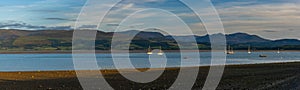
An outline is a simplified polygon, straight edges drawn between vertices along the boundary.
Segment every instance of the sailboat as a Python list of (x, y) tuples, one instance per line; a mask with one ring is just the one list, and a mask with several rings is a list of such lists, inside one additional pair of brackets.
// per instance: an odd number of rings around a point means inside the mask
[(230, 49), (225, 53), (230, 54), (234, 54), (233, 47), (232, 49), (229, 45), (228, 49)]
[(250, 45), (248, 48), (248, 54), (249, 54), (253, 53), (251, 51)]
[(164, 54), (160, 45), (160, 49), (158, 53), (157, 54), (161, 56), (162, 55)]
[(259, 55), (259, 57), (264, 58), (269, 56), (265, 54), (263, 54), (263, 51), (262, 54)]
[(153, 53), (150, 46), (149, 47), (147, 50), (147, 54), (149, 55), (152, 55)]
[(280, 53), (280, 50), (279, 47), (277, 53)]

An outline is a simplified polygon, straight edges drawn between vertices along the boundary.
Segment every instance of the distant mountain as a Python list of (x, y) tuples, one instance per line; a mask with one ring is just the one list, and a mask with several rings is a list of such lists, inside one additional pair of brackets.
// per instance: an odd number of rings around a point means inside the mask
[(232, 44), (247, 43), (260, 43), (265, 42), (269, 42), (272, 40), (268, 40), (260, 37), (256, 35), (251, 35), (244, 33), (236, 33), (232, 34), (226, 35), (227, 43)]
[[(260, 49), (273, 49), (280, 48), (278, 47), (284, 48), (284, 46), (291, 46), (295, 47), (299, 45), (300, 45), (300, 40), (294, 39), (288, 39), (274, 40), (270, 40), (262, 38), (256, 35), (251, 35), (244, 33), (232, 33), (234, 34), (229, 34), (225, 35), (227, 43), (227, 45), (231, 45), (231, 46), (236, 48), (239, 49), (245, 49), (249, 47), (247, 46), (256, 47)], [(214, 35), (196, 36), (195, 36), (197, 43), (209, 43), (210, 39), (210, 37), (216, 37), (221, 35), (224, 36), (223, 34), (212, 34)], [(188, 40), (183, 38), (190, 37), (192, 36), (178, 36), (181, 37), (185, 37), (180, 39), (184, 40)]]
[(165, 37), (163, 34), (162, 34), (158, 32), (149, 32), (134, 30), (128, 30), (130, 31), (117, 32), (114, 34), (121, 34), (125, 35), (138, 37), (142, 39), (149, 39), (153, 38), (154, 40), (154, 38), (159, 39), (157, 38), (162, 39)]
[(271, 42), (271, 43), (279, 46), (282, 45), (300, 45), (300, 41), (296, 39), (282, 39), (280, 40), (276, 40)]
[[(226, 36), (226, 40), (228, 44), (232, 45), (232, 44), (249, 43), (254, 43), (269, 42), (273, 40), (268, 40), (260, 37), (256, 35), (251, 35), (244, 33), (236, 33), (232, 34), (224, 35)], [(210, 37), (214, 37), (225, 36), (222, 34), (213, 34), (213, 35), (197, 36), (175, 36), (178, 40), (182, 40), (184, 42), (190, 42), (193, 40), (189, 40), (187, 39), (191, 37), (195, 37), (195, 38), (198, 43), (209, 43), (210, 41)], [(171, 36), (167, 36), (167, 38), (171, 38)]]
[[(0, 30), (0, 50), (71, 50), (72, 42), (73, 30), (40, 30), (36, 31), (18, 30)], [(210, 37), (223, 36), (225, 35), (221, 34), (217, 34), (200, 36), (190, 35), (192, 36), (166, 36), (158, 32), (148, 32), (142, 31), (142, 32), (135, 30), (129, 30), (131, 31), (115, 32), (117, 33), (97, 31), (96, 43), (96, 49), (101, 50), (106, 50), (110, 49), (111, 40), (113, 35), (118, 35), (120, 40), (119, 43), (122, 43), (123, 40), (131, 40), (127, 37), (135, 35), (131, 43), (131, 49), (146, 49), (149, 45), (154, 48), (161, 46), (165, 49), (178, 49), (176, 42), (177, 41), (185, 42), (185, 44), (198, 44), (199, 49), (209, 49), (210, 43)], [(235, 33), (226, 35), (227, 44), (230, 45), (236, 49), (245, 49), (249, 46), (259, 49), (275, 49), (279, 48), (286, 49), (300, 49), (300, 40), (294, 39), (269, 40), (260, 37), (256, 35), (251, 35), (244, 33)], [(190, 39), (190, 37), (195, 37), (196, 43), (192, 43), (193, 40)]]

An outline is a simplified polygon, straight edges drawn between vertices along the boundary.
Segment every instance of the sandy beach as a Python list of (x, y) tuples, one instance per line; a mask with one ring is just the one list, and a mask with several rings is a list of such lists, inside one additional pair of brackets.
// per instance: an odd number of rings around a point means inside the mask
[[(263, 64), (241, 65), (232, 65), (226, 66), (224, 74), (220, 83), (217, 89), (280, 89), (293, 89), (295, 90), (300, 89), (300, 62), (295, 62), (291, 63), (281, 63)], [(5, 89), (10, 90), (31, 90), (36, 89), (45, 90), (49, 90), (53, 89), (58, 90), (82, 90), (82, 89), (74, 71), (36, 71), (34, 72), (0, 72), (0, 89), (3, 90)], [(137, 83), (129, 81), (124, 78), (115, 70), (103, 70), (101, 71), (107, 81), (113, 88), (118, 90), (125, 89), (166, 89), (170, 87), (173, 83), (176, 78), (179, 68), (167, 68), (161, 77), (157, 80), (151, 83), (145, 84)], [(207, 75), (208, 69), (210, 67), (199, 67), (200, 71), (197, 79), (194, 85), (193, 89), (200, 89), (202, 88)], [(92, 78), (95, 74), (89, 73), (87, 72), (86, 78)], [(128, 74), (133, 74), (137, 72), (132, 72), (129, 70)], [(148, 69), (139, 69), (143, 71)], [(199, 68), (197, 67), (189, 67), (192, 68)]]

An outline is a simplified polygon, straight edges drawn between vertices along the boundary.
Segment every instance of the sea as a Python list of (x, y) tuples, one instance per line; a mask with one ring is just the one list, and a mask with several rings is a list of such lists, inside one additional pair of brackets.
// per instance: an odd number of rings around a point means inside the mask
[[(154, 68), (175, 67), (188, 67), (201, 66), (218, 65), (218, 64), (222, 65), (226, 64), (227, 65), (254, 64), (267, 63), (290, 62), (300, 62), (300, 52), (285, 52), (279, 52), (281, 53), (273, 52), (253, 52), (250, 54), (246, 52), (237, 52), (234, 54), (230, 54), (220, 57), (223, 59), (217, 60), (212, 60), (213, 54), (210, 52), (167, 52), (162, 56), (152, 56), (145, 53), (130, 53), (128, 57), (126, 54), (120, 53), (116, 54), (112, 59), (112, 55), (108, 53), (103, 53), (95, 54), (96, 58), (87, 57), (80, 62), (87, 63), (96, 62), (97, 67), (100, 67), (96, 69), (120, 69), (132, 68), (128, 66), (128, 60), (133, 68)], [(72, 54), (0, 54), (0, 72), (28, 71), (49, 71), (72, 70), (78, 70), (73, 64), (78, 62), (73, 62)], [(263, 54), (268, 57), (258, 57)], [(222, 62), (220, 63), (212, 63), (212, 61), (217, 62)], [(189, 55), (193, 57), (183, 56), (184, 55)], [(114, 63), (117, 61), (118, 65)], [(113, 59), (117, 59), (115, 62)], [(198, 59), (201, 62), (197, 62)], [(198, 58), (193, 58), (196, 56)], [(95, 69), (94, 67), (90, 69)], [(120, 65), (122, 66), (115, 66)]]

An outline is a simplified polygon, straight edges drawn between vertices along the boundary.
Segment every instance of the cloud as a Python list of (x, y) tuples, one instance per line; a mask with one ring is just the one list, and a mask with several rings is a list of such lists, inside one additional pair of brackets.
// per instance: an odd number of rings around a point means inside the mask
[(60, 12), (60, 10), (46, 9), (42, 9), (38, 10), (28, 10), (30, 11), (44, 13), (49, 13)]
[(45, 18), (43, 19), (49, 20), (53, 20), (66, 21), (77, 21), (73, 19), (60, 18)]
[(44, 26), (37, 26), (29, 24), (19, 21), (8, 21), (4, 22), (0, 22), (0, 29), (14, 29), (29, 30), (72, 30), (72, 27), (70, 26), (54, 26), (50, 27)]
[(47, 28), (44, 26), (34, 26), (29, 24), (23, 23), (25, 22), (15, 21), (9, 21), (5, 22), (1, 22), (0, 24), (0, 28), (5, 29), (15, 28), (13, 29), (17, 28), (22, 29), (37, 28), (35, 29), (40, 28)]
[(55, 26), (53, 27), (47, 27), (40, 30), (72, 30), (74, 29), (70, 26)]
[[(224, 7), (222, 4), (218, 4), (217, 9), (218, 13), (219, 13), (224, 25), (226, 33), (242, 32), (246, 32), (248, 33), (260, 35), (266, 37), (264, 38), (273, 39), (280, 39), (288, 37), (294, 37), (300, 38), (300, 36), (293, 33), (297, 32), (300, 33), (299, 29), (300, 27), (299, 25), (300, 21), (300, 9), (299, 7), (300, 3), (291, 3), (287, 1), (285, 2), (278, 3), (274, 2), (265, 3), (261, 3), (258, 1), (254, 1), (256, 2), (248, 2), (248, 4), (244, 3), (239, 4), (237, 3), (231, 5), (225, 3)], [(282, 33), (284, 33), (287, 35), (282, 35)], [(272, 34), (269, 33), (272, 32)]]
[(105, 25), (109, 26), (119, 26), (119, 24), (118, 24), (117, 24), (110, 23)]
[[(79, 13), (81, 8), (86, 0), (75, 0), (77, 1), (69, 0), (29, 0), (25, 1), (19, 1), (17, 2), (13, 1), (9, 1), (3, 4), (4, 5), (0, 8), (0, 12), (6, 13), (0, 15), (0, 21), (11, 20), (20, 21), (18, 20), (22, 21), (36, 25), (45, 26), (55, 26), (60, 24), (63, 23), (68, 26), (73, 24), (77, 16), (69, 16), (66, 14), (71, 13)], [(61, 18), (47, 18), (47, 16), (59, 17)]]
[(134, 3), (129, 3), (129, 4), (122, 6), (121, 9), (128, 9), (134, 7)]
[[(298, 7), (300, 4), (290, 3), (285, 3), (281, 4), (274, 4), (260, 5), (242, 6), (235, 6), (228, 8), (221, 8), (219, 9), (219, 13), (227, 16), (228, 17), (232, 16), (233, 17), (240, 16), (238, 17), (246, 16), (256, 18), (269, 18), (278, 19), (287, 18), (285, 19), (298, 18), (299, 20), (300, 14), (300, 8)], [(244, 17), (242, 18), (246, 18), (248, 17)]]
[(97, 28), (97, 25), (83, 25), (78, 28), (80, 29), (92, 29)]
[(276, 32), (278, 31), (270, 30), (262, 30), (265, 32)]

